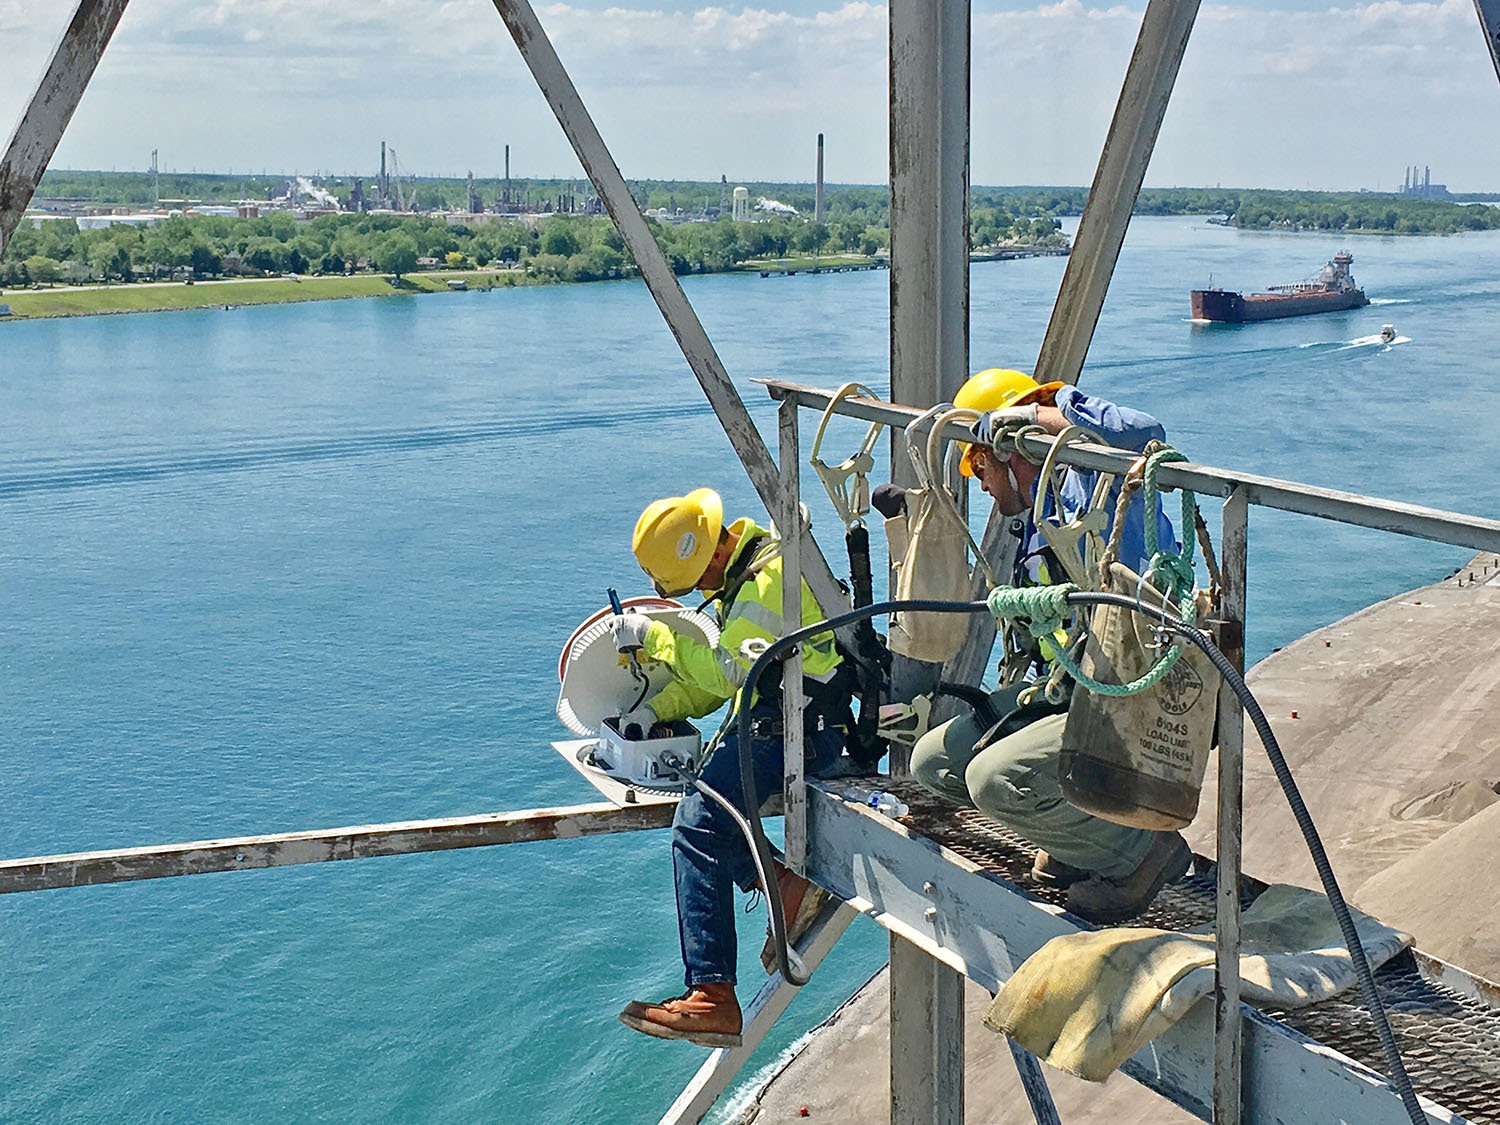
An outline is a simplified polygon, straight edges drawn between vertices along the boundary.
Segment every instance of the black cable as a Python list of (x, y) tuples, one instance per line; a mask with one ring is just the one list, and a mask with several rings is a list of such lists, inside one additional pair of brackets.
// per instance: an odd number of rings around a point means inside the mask
[(639, 694), (627, 713), (634, 712), (641, 706), (650, 690), (651, 684), (649, 677), (641, 670), (632, 652), (629, 657), (632, 678), (638, 680), (641, 686)]
[[(911, 599), (881, 602), (851, 610), (785, 635), (769, 645), (753, 664), (740, 690), (743, 700), (752, 701), (760, 676), (803, 641), (879, 615), (899, 612), (988, 613), (987, 603)], [(755, 786), (751, 750), (752, 731), (751, 706), (743, 706), (738, 717), (737, 736), (742, 789), (749, 815), (750, 841), (759, 869), (771, 871), (773, 859), (760, 817), (760, 799)], [(784, 980), (799, 988), (810, 978), (793, 970), (789, 961), (784, 911), (776, 879), (765, 879), (768, 912), (778, 967)]]
[[(1113, 605), (1145, 614), (1202, 649), (1233, 690), (1256, 729), (1309, 850), (1351, 958), (1362, 1000), (1370, 1013), (1389, 1072), (1388, 1076), (1414, 1125), (1425, 1125), (1428, 1119), (1422, 1111), (1377, 990), (1371, 968), (1315, 826), (1265, 714), (1239, 672), (1206, 633), (1165, 610), (1124, 595), (1102, 592), (1073, 591), (1066, 596), (1070, 606)], [(804, 640), (874, 616), (896, 612), (989, 613), (988, 602), (956, 602), (920, 599), (886, 601), (855, 609), (785, 635), (768, 646), (752, 665), (741, 691), (750, 700), (762, 673)], [(760, 800), (755, 787), (751, 754), (752, 723), (748, 706), (738, 716), (738, 748), (742, 788), (749, 816), (744, 818), (757, 867), (764, 873), (771, 871), (773, 860), (760, 817)], [(777, 965), (785, 981), (800, 988), (810, 977), (793, 971), (789, 961), (784, 910), (776, 880), (763, 874)]]

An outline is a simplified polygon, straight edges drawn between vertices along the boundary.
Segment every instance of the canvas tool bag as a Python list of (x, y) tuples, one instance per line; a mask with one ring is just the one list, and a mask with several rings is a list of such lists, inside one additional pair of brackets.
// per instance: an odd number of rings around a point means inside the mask
[[(1059, 764), (1064, 798), (1080, 809), (1119, 824), (1154, 830), (1175, 830), (1194, 820), (1209, 752), (1213, 743), (1220, 676), (1205, 653), (1183, 640), (1182, 651), (1167, 673), (1148, 689), (1127, 697), (1101, 694), (1078, 685), (1073, 692), (1064, 731)], [(1127, 684), (1145, 675), (1165, 652), (1152, 619), (1147, 614), (1117, 606), (1098, 606), (1092, 611), (1081, 669), (1088, 676), (1105, 683)], [(1119, 562), (1106, 562), (1109, 574), (1104, 589), (1160, 607), (1164, 595)], [(1199, 619), (1208, 613), (1208, 594), (1199, 593)]]
[[(961, 413), (972, 420), (973, 412), (957, 412), (948, 404), (941, 404), (909, 423), (905, 435), (906, 449), (916, 471), (920, 486), (907, 490), (905, 511), (884, 521), (894, 579), (893, 586), (895, 599), (931, 599), (966, 602), (971, 596), (971, 572), (967, 554), (973, 539), (958, 509), (955, 496), (946, 485), (940, 462), (942, 425)], [(957, 655), (967, 635), (969, 622), (964, 614), (900, 613), (891, 616), (888, 643), (892, 651), (919, 661), (942, 663)], [(925, 456), (920, 455), (913, 435), (925, 423), (932, 425)]]

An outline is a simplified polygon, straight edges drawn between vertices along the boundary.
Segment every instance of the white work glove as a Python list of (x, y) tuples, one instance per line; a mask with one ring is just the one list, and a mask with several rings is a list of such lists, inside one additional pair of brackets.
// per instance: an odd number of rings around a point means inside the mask
[(621, 733), (629, 740), (641, 740), (647, 738), (651, 729), (657, 723), (657, 718), (652, 708), (648, 705), (643, 704), (620, 716), (617, 724)]
[(617, 651), (624, 653), (637, 652), (643, 648), (646, 634), (652, 623), (652, 619), (638, 612), (628, 611), (624, 613), (612, 616), (609, 626)]
[(1009, 407), (989, 412), (980, 418), (974, 425), (974, 432), (977, 442), (988, 448), (993, 448), (999, 439), (1020, 429), (1038, 424), (1038, 404), (1032, 403), (1027, 405)]

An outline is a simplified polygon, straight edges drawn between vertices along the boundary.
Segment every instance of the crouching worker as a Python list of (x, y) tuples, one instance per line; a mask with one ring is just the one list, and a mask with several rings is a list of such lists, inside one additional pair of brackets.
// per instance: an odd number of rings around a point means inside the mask
[[(665, 623), (627, 612), (612, 621), (618, 648), (639, 647), (646, 658), (667, 664), (675, 679), (647, 704), (624, 719), (648, 728), (656, 722), (705, 716), (740, 694), (754, 660), (743, 648), (750, 641), (772, 642), (787, 631), (825, 618), (804, 581), (801, 590), (801, 621), (783, 627), (783, 570), (779, 541), (747, 517), (725, 526), (720, 495), (705, 488), (648, 505), (634, 528), (634, 556), (663, 596), (681, 596), (695, 589), (705, 594), (722, 632), (715, 648), (672, 632)], [(742, 1017), (735, 993), (737, 951), (733, 888), (749, 891), (759, 883), (748, 843), (725, 809), (691, 787), (678, 806), (670, 837), (686, 993), (660, 1003), (632, 1002), (619, 1014), (622, 1023), (645, 1034), (712, 1047), (741, 1045)], [(805, 711), (807, 770), (813, 777), (833, 763), (842, 751), (851, 695), (831, 631), (801, 644), (807, 706)], [(762, 676), (754, 699), (736, 698), (736, 707), (751, 709), (753, 778), (760, 799), (781, 792), (783, 775), (783, 719), (779, 676)], [(702, 767), (700, 779), (744, 813), (747, 809), (742, 790), (736, 725)], [(779, 864), (776, 874), (792, 941), (814, 921), (822, 894)]]
[[(1005, 720), (989, 730), (973, 715), (962, 716), (929, 731), (915, 746), (910, 768), (926, 787), (976, 809), (1023, 836), (1039, 848), (1031, 875), (1038, 882), (1066, 889), (1068, 909), (1091, 920), (1111, 925), (1141, 913), (1166, 883), (1184, 877), (1192, 857), (1188, 846), (1178, 832), (1158, 832), (1115, 824), (1074, 808), (1062, 796), (1058, 762), (1067, 708), (1036, 703), (1020, 709), (1017, 696), (1031, 684), (1024, 679), (992, 694), (995, 712)], [(992, 446), (1005, 432), (1036, 425), (1055, 435), (1071, 424), (1083, 427), (1113, 447), (1141, 453), (1149, 442), (1166, 438), (1162, 425), (1150, 415), (1124, 408), (1060, 383), (1041, 385), (1022, 372), (991, 369), (971, 377), (954, 398), (955, 405), (982, 412), (974, 443), (964, 450), (960, 471), (976, 479), (1002, 514), (1021, 517), (1021, 544), (1012, 581), (1014, 585), (1059, 584), (1070, 579), (1030, 519), (1040, 470), (1018, 452), (1004, 458)], [(1097, 474), (1069, 467), (1059, 491), (1061, 511), (1043, 513), (1065, 523), (1087, 508), (1097, 484)], [(1150, 567), (1145, 555), (1144, 500), (1137, 494), (1128, 509), (1119, 552), (1120, 561), (1143, 575)], [(1158, 503), (1154, 512), (1159, 544), (1176, 546), (1175, 533)], [(1044, 641), (1034, 654), (1030, 677), (1044, 675), (1055, 651)], [(1116, 483), (1105, 505), (1112, 526), (1120, 484)]]

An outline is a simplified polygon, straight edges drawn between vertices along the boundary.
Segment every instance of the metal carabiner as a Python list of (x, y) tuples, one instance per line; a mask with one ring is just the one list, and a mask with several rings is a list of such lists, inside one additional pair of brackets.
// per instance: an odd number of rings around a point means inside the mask
[(818, 474), (840, 519), (848, 531), (862, 527), (870, 505), (868, 475), (874, 468), (873, 450), (884, 423), (872, 423), (863, 440), (853, 455), (831, 468), (819, 455), (826, 430), (838, 404), (857, 393), (863, 397), (878, 401), (878, 395), (863, 384), (851, 382), (843, 385), (833, 395), (823, 413), (813, 441), (810, 463)]
[[(1097, 572), (1099, 560), (1103, 553), (1104, 534), (1109, 525), (1109, 515), (1105, 507), (1111, 475), (1101, 473), (1088, 505), (1067, 522), (1061, 520), (1063, 482), (1067, 467), (1059, 461), (1059, 454), (1072, 442), (1082, 440), (1105, 444), (1098, 436), (1081, 427), (1069, 425), (1056, 437), (1039, 470), (1032, 510), (1032, 523), (1059, 561), (1071, 581), (1088, 590), (1102, 584)], [(1047, 518), (1045, 511), (1050, 495), (1056, 520)]]

